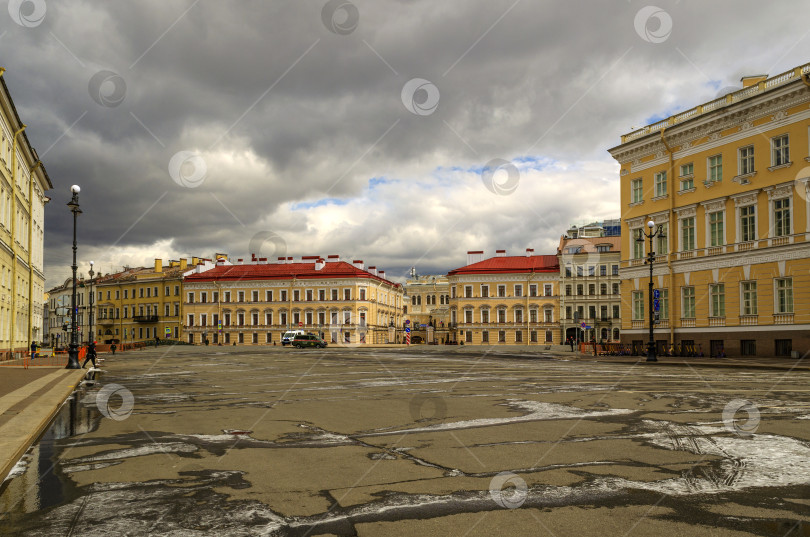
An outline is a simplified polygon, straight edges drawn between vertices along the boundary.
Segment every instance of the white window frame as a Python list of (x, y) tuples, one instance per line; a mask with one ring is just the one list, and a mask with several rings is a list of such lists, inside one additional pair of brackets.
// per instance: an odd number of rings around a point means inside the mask
[(630, 185), (631, 186), (630, 191), (631, 194), (630, 199), (631, 204), (635, 203), (639, 203), (643, 202), (643, 178), (638, 178), (631, 180)]
[[(722, 153), (713, 155), (707, 157), (707, 172), (706, 181), (709, 183), (721, 182), (723, 173), (723, 164)], [(712, 159), (719, 159), (719, 164), (712, 165)], [(713, 177), (715, 169), (719, 168), (719, 173), (716, 175), (719, 177)]]
[[(771, 138), (771, 167), (782, 166), (790, 164), (790, 153), (789, 148), (790, 144), (788, 132), (778, 135)], [(785, 160), (780, 162), (777, 161), (777, 156), (781, 151), (786, 151)], [(778, 141), (783, 139), (787, 140), (784, 146), (777, 147)]]
[(667, 172), (665, 171), (658, 172), (654, 174), (654, 190), (655, 198), (661, 198), (667, 196), (668, 192), (667, 187)]
[[(740, 176), (753, 174), (755, 171), (755, 163), (754, 146), (753, 144), (738, 148), (738, 174)], [(746, 163), (750, 161), (750, 167)]]

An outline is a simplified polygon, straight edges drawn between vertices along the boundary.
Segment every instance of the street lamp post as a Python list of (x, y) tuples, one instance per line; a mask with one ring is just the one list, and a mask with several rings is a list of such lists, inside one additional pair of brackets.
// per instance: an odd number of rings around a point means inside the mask
[(76, 278), (77, 264), (76, 260), (77, 246), (76, 234), (78, 214), (81, 214), (78, 197), (80, 190), (78, 185), (71, 186), (72, 197), (69, 203), (67, 204), (73, 214), (73, 243), (72, 247), (73, 251), (72, 276), (71, 322), (70, 341), (68, 355), (69, 360), (66, 369), (77, 369), (81, 368), (78, 358), (77, 308), (76, 310), (77, 293)]
[(645, 236), (649, 241), (649, 247), (646, 262), (649, 266), (650, 271), (648, 299), (649, 309), (649, 337), (647, 353), (647, 362), (656, 362), (656, 347), (654, 337), (655, 312), (653, 294), (654, 290), (653, 277), (653, 266), (655, 259), (655, 253), (653, 249), (653, 240), (656, 236), (660, 238), (666, 238), (663, 229), (663, 225), (659, 225), (655, 230), (655, 222), (651, 219), (646, 224), (650, 232), (645, 232), (640, 228), (637, 241), (643, 244)]
[(94, 273), (93, 269), (94, 263), (92, 260), (88, 263), (90, 264), (89, 274), (90, 278), (89, 283), (89, 291), (90, 295), (89, 300), (89, 321), (88, 340), (88, 344), (94, 340), (93, 323), (93, 312), (94, 302), (93, 279)]

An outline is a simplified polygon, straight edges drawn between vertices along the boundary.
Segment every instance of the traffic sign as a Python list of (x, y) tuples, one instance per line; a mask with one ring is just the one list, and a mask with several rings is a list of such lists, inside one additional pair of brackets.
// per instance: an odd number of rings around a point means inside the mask
[(405, 330), (406, 333), (410, 333), (411, 331), (410, 327), (406, 327)]
[(660, 310), (660, 302), (658, 298), (655, 298), (653, 303), (654, 311), (657, 312)]
[(654, 289), (653, 291), (653, 295), (654, 299), (659, 299), (660, 297), (660, 290), (658, 289)]
[(405, 324), (407, 325), (410, 324), (410, 320), (405, 320)]
[(584, 323), (581, 323), (581, 328), (586, 328), (586, 323), (582, 322)]
[(298, 324), (299, 328), (302, 328), (303, 326), (303, 322), (299, 322)]

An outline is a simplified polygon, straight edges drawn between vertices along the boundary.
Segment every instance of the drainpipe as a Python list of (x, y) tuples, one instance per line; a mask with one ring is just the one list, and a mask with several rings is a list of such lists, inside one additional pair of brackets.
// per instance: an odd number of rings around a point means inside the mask
[(12, 299), (11, 310), (11, 314), (10, 351), (14, 352), (14, 343), (16, 339), (15, 335), (17, 310), (16, 298), (17, 290), (16, 286), (17, 250), (15, 246), (16, 234), (16, 209), (17, 205), (16, 201), (17, 197), (16, 160), (18, 137), (26, 128), (25, 123), (13, 134), (11, 162), (12, 174), (12, 185), (11, 230), (12, 266), (11, 299)]
[[(674, 193), (674, 183), (675, 177), (673, 152), (663, 135), (667, 127), (663, 127), (660, 132), (660, 138), (667, 151), (669, 158), (669, 170), (670, 180), (668, 190)], [(670, 247), (667, 254), (667, 267), (669, 272), (668, 301), (675, 298), (674, 287), (675, 278), (672, 268), (672, 255)], [(668, 230), (668, 236), (671, 235), (673, 228), (673, 223), (675, 223), (675, 229), (677, 233), (677, 222), (673, 222), (674, 208), (674, 195), (670, 194), (669, 199)], [(671, 307), (668, 312), (669, 336), (671, 346), (674, 346), (674, 318)]]
[(32, 258), (33, 239), (34, 205), (33, 195), (35, 190), (33, 188), (35, 177), (34, 171), (43, 164), (39, 159), (30, 170), (29, 191), (29, 223), (28, 246), (29, 283), (29, 294), (28, 333), (28, 347), (30, 348), (32, 338), (33, 326), (33, 286), (34, 272)]

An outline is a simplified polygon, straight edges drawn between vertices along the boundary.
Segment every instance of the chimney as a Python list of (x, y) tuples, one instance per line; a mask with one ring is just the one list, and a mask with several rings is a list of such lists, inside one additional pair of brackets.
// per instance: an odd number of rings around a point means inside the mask
[(354, 260), (352, 263), (355, 268), (362, 270), (364, 269), (364, 264), (363, 260)]
[(340, 260), (340, 256), (338, 255), (328, 255), (327, 260), (327, 262), (339, 262)]
[(376, 266), (371, 266), (368, 268), (368, 272), (376, 276), (377, 274), (377, 270)]
[(193, 255), (191, 264), (195, 266), (199, 264), (199, 258), (194, 256)]
[(534, 249), (530, 248), (527, 248), (526, 251), (526, 256), (529, 257), (533, 256), (534, 254)]
[(180, 264), (179, 266), (181, 270), (185, 270), (187, 267), (187, 259), (183, 258), (180, 258), (179, 262)]
[(506, 250), (496, 250), (496, 257), (506, 257)]
[(217, 260), (217, 265), (224, 266), (226, 259), (224, 258), (218, 257)]
[(258, 260), (258, 264), (263, 264), (263, 265), (268, 263), (268, 262), (267, 258), (259, 258)]
[(480, 262), (484, 259), (484, 251), (467, 251), (467, 264), (469, 265)]
[(385, 279), (385, 271), (381, 270), (379, 270), (378, 273), (378, 277)]
[(277, 259), (277, 263), (280, 264), (285, 264), (286, 262), (286, 257), (278, 257)]
[(163, 272), (162, 271), (162, 259), (155, 259), (154, 264), (154, 272), (159, 273)]
[(251, 260), (252, 262), (256, 262), (257, 261), (257, 257), (256, 257), (255, 253), (251, 253)]
[(287, 257), (287, 264), (292, 264), (294, 262), (294, 258), (292, 256), (288, 256), (290, 257)]
[(743, 85), (743, 89), (757, 84), (766, 80), (768, 77), (767, 73), (762, 75), (755, 75), (745, 76), (740, 79)]
[(243, 258), (238, 258), (237, 261), (237, 265), (243, 265), (244, 263), (244, 262)]
[(318, 258), (315, 264), (315, 270), (322, 270), (325, 266), (325, 262), (323, 258)]

